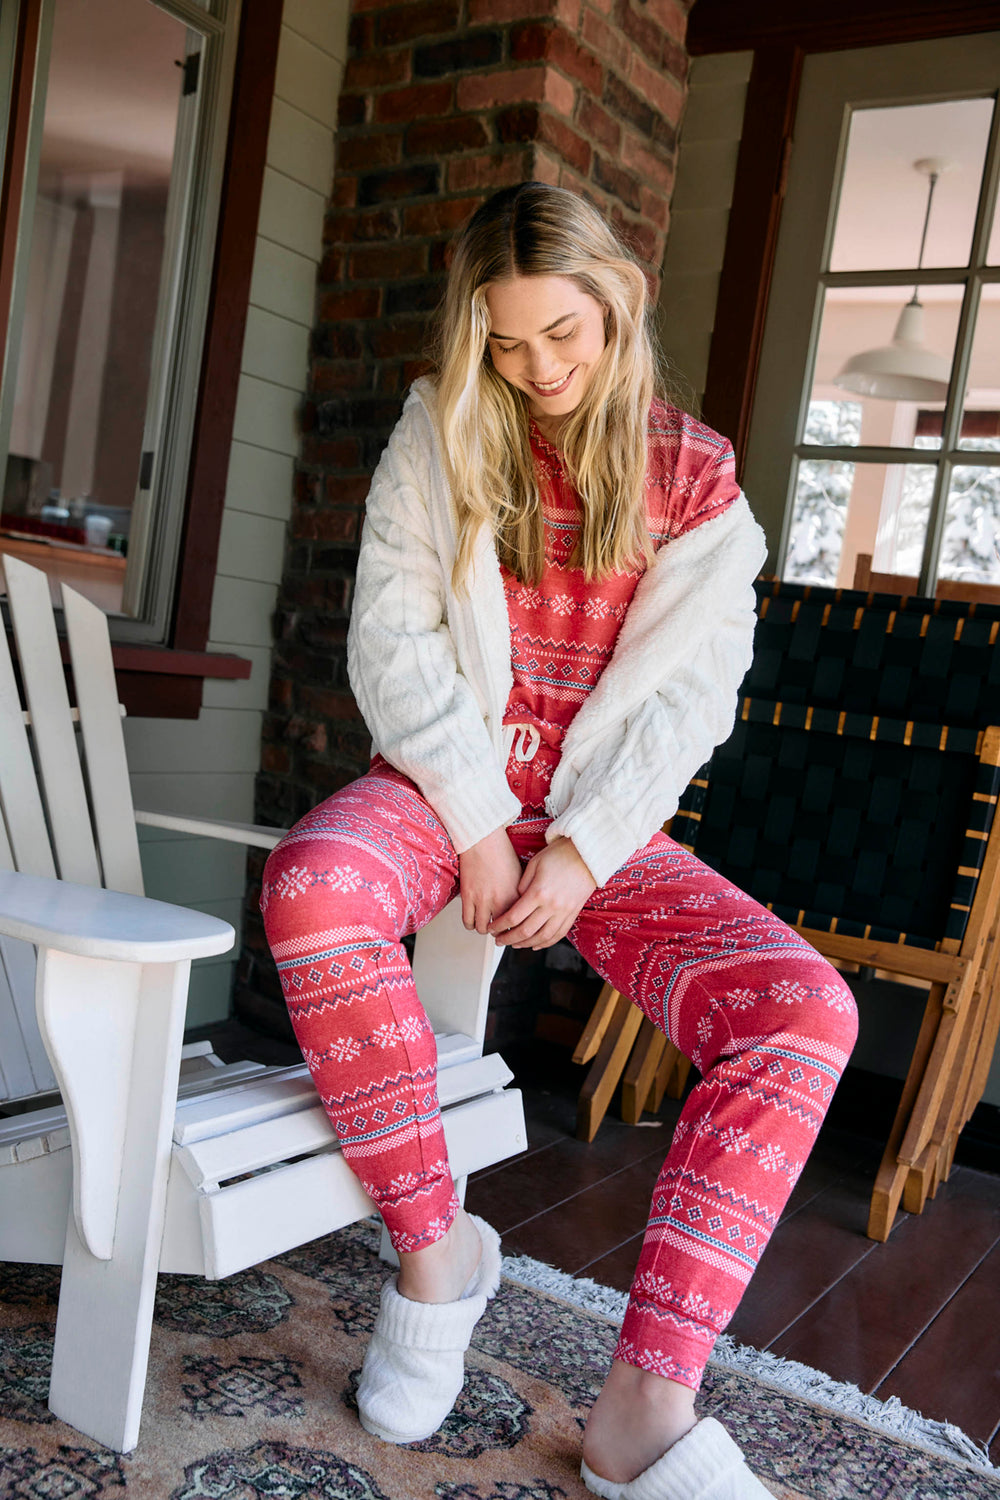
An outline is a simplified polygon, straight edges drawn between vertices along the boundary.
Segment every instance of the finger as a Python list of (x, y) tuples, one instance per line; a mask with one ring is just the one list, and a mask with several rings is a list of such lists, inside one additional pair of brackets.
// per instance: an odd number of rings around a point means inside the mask
[(506, 911), (494, 917), (490, 925), (490, 930), (495, 936), (517, 926), (537, 908), (538, 904), (537, 900), (532, 897), (519, 896)]
[(477, 906), (475, 918), (475, 928), (476, 932), (482, 935), (486, 935), (490, 929), (490, 923), (492, 914), (486, 906), (480, 904)]

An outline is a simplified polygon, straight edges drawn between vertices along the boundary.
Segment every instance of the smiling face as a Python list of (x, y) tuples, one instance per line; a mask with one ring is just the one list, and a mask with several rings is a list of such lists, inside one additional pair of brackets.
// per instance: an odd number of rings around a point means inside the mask
[(485, 299), (490, 318), (489, 349), (496, 370), (507, 382), (526, 393), (530, 410), (543, 431), (551, 432), (579, 405), (606, 344), (604, 306), (568, 278), (548, 275), (514, 276), (488, 285)]

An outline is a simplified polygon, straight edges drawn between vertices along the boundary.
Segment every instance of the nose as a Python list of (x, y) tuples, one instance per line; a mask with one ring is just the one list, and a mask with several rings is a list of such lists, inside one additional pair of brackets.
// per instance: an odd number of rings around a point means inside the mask
[(551, 355), (548, 351), (529, 350), (526, 365), (527, 379), (540, 384), (550, 383), (558, 378), (558, 371), (553, 366)]

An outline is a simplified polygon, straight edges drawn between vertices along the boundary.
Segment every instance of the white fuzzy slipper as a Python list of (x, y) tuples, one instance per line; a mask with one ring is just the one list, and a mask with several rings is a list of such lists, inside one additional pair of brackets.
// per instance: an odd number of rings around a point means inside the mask
[(608, 1500), (772, 1500), (771, 1492), (755, 1477), (747, 1465), (740, 1449), (719, 1422), (709, 1417), (701, 1420), (659, 1459), (629, 1483), (615, 1483), (594, 1474), (584, 1462), (581, 1466), (581, 1476), (589, 1491)]
[(481, 1236), (483, 1249), (479, 1266), (459, 1300), (447, 1303), (420, 1303), (399, 1294), (395, 1274), (382, 1286), (380, 1311), (365, 1355), (357, 1393), (359, 1416), (364, 1429), (386, 1441), (398, 1444), (420, 1441), (437, 1431), (454, 1406), (464, 1381), (464, 1354), (469, 1345), (473, 1329), (500, 1285), (500, 1236), (477, 1215), (469, 1215)]

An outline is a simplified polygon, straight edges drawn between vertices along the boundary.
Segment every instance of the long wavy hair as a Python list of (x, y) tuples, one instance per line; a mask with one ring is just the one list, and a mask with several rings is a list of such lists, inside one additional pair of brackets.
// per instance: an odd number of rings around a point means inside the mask
[(567, 418), (559, 434), (565, 468), (583, 503), (582, 531), (571, 561), (592, 581), (651, 557), (644, 502), (647, 421), (651, 399), (661, 386), (645, 277), (631, 254), (593, 206), (572, 192), (537, 182), (525, 182), (494, 194), (475, 214), (458, 238), (439, 320), (435, 354), (439, 417), (458, 519), (458, 548), (452, 582), (465, 589), (475, 541), (483, 524), (491, 530), (501, 562), (524, 582), (538, 582), (544, 566), (544, 523), (529, 441), (529, 410), (526, 395), (506, 381), (494, 368), (488, 344), (490, 325), (485, 295), (490, 284), (517, 276), (550, 275), (569, 279), (604, 307), (606, 344), (578, 406)]

